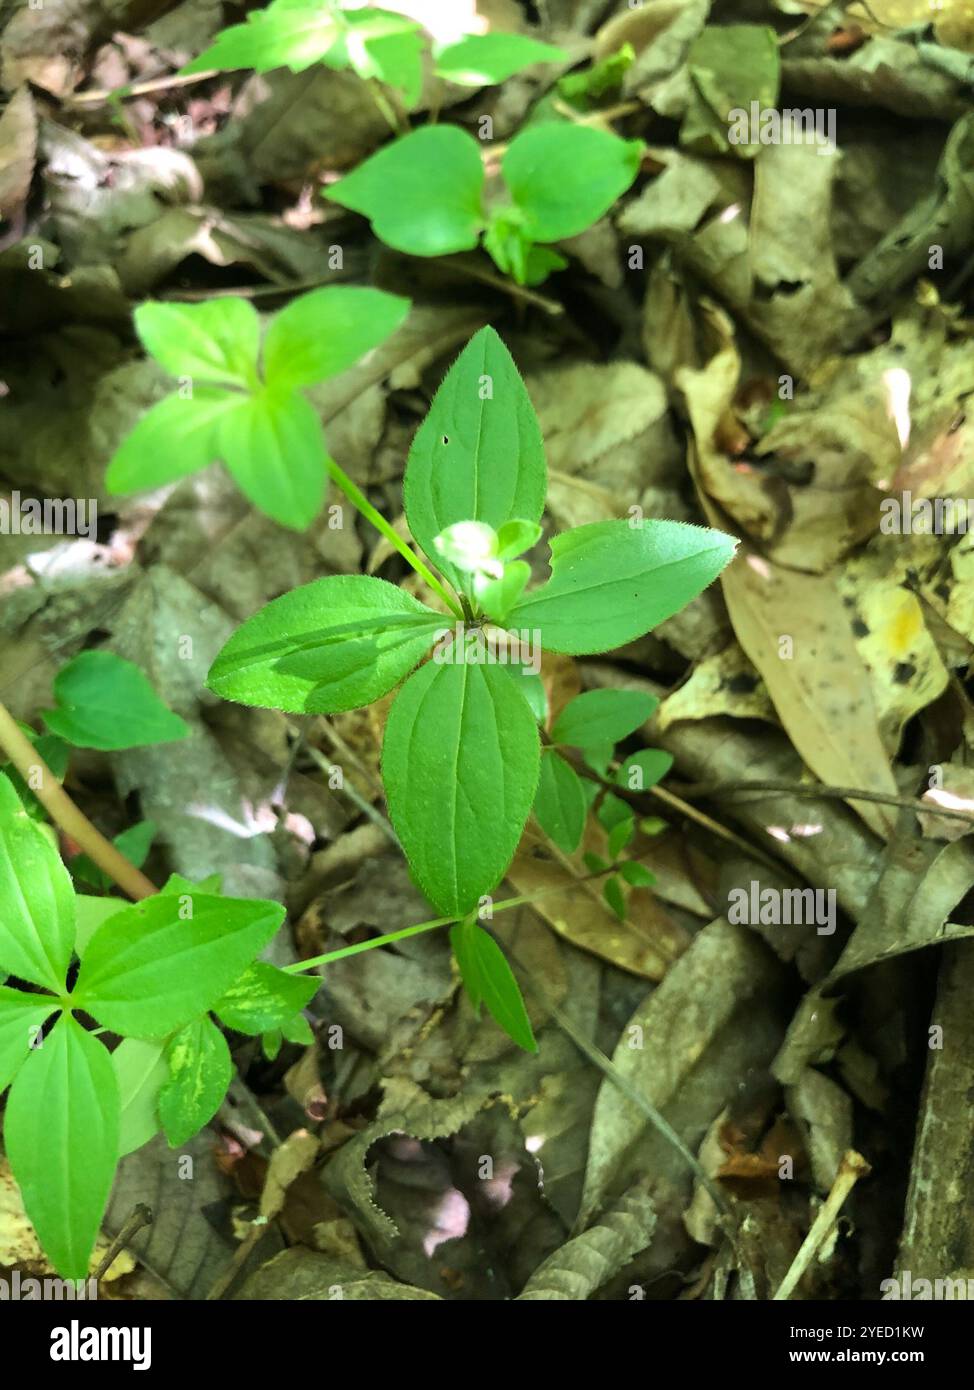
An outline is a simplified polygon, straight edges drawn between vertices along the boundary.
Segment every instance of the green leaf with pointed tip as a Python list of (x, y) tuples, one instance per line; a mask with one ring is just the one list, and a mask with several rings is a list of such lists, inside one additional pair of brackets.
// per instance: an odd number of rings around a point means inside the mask
[(654, 749), (644, 749), (628, 758), (624, 765), (620, 767), (616, 775), (616, 784), (631, 791), (643, 791), (656, 785), (670, 770), (674, 761), (673, 756), (664, 750)]
[(463, 588), (463, 576), (437, 553), (434, 538), (454, 523), (474, 520), (498, 529), (511, 520), (536, 524), (542, 514), (546, 489), (546, 463), (540, 428), (532, 403), (507, 347), (493, 328), (484, 327), (470, 340), (443, 380), (410, 448), (404, 483), (404, 508), (412, 537), (455, 586)]
[(146, 350), (173, 376), (190, 378), (203, 383), (247, 388), (255, 382), (260, 329), (259, 317), (251, 302), (239, 297), (214, 298), (199, 304), (183, 304), (150, 302), (140, 305), (134, 312), (135, 327)]
[(66, 1013), (38, 1049), (32, 1050), (15, 1078), (7, 1103), (4, 1127), (5, 1148), (29, 1218), (49, 1259), (63, 1278), (77, 1280), (85, 1278), (115, 1172), (119, 1149), (119, 1091), (110, 1055), (104, 1046)]
[(488, 932), (474, 922), (467, 921), (454, 924), (450, 933), (451, 942), (464, 983), (475, 1009), (483, 1003), (499, 1025), (518, 1046), (529, 1052), (537, 1052), (537, 1046), (519, 987), (501, 948)]
[(460, 85), (476, 86), (500, 84), (519, 71), (538, 63), (565, 62), (570, 57), (564, 50), (525, 35), (501, 33), (469, 35), (440, 49), (436, 57), (435, 69), (438, 76)]
[(0, 1093), (9, 1085), (35, 1043), (43, 1025), (58, 1005), (53, 998), (24, 992), (0, 985)]
[(207, 687), (224, 697), (244, 704), (304, 713), (332, 713), (368, 705), (398, 684), (429, 649), (445, 620), (403, 590), (373, 576), (330, 576), (299, 587), (268, 604), (234, 633), (217, 657), (207, 677)]
[(587, 813), (587, 801), (582, 782), (575, 770), (554, 749), (546, 748), (542, 752), (540, 778), (533, 809), (541, 827), (554, 843), (566, 853), (573, 853), (580, 843)]
[(433, 257), (475, 248), (485, 221), (482, 204), (484, 173), (479, 142), (456, 125), (431, 125), (415, 131), (380, 150), (350, 174), (324, 190), (324, 197), (369, 218), (376, 236), (396, 249), (416, 256)]
[(321, 984), (320, 978), (288, 973), (266, 962), (254, 962), (214, 1005), (213, 1010), (226, 1026), (242, 1033), (252, 1035), (284, 1026), (309, 1003)]
[(125, 1038), (110, 1055), (119, 1087), (120, 1103), (119, 1156), (123, 1157), (144, 1145), (159, 1131), (161, 1124), (158, 1112), (159, 1093), (170, 1074), (165, 1058), (165, 1042)]
[(540, 749), (536, 720), (506, 667), (469, 663), (454, 645), (412, 674), (396, 697), (387, 720), (382, 758), (383, 774), (390, 815), (419, 886), (441, 913), (458, 916), (476, 907), (481, 896), (492, 892), (510, 865), (533, 801), (538, 778)]
[(732, 558), (737, 541), (722, 532), (675, 521), (644, 521), (639, 527), (622, 520), (591, 523), (553, 537), (551, 544), (551, 580), (522, 598), (509, 615), (508, 626), (539, 630), (542, 645), (552, 651), (571, 654), (596, 653), (616, 648), (641, 636), (682, 609), (711, 583)]
[(654, 874), (642, 864), (635, 861), (628, 861), (619, 865), (619, 873), (629, 885), (639, 888), (649, 888), (657, 882)]
[(105, 650), (82, 651), (62, 667), (54, 678), (53, 691), (57, 704), (55, 709), (41, 711), (48, 728), (75, 746), (110, 751), (163, 743), (185, 738), (189, 732), (187, 724), (162, 702), (142, 670), (134, 663)]
[(212, 1117), (224, 1099), (233, 1074), (233, 1064), (227, 1043), (220, 1029), (204, 1014), (179, 1031), (168, 1043), (165, 1056), (170, 1075), (159, 1091), (158, 1112), (170, 1146), (175, 1147), (184, 1143), (199, 1131)]
[(333, 286), (306, 293), (293, 301), (276, 315), (266, 335), (263, 351), (264, 371), (269, 387), (285, 390), (310, 386), (345, 371), (399, 328), (410, 310), (410, 300), (371, 288)]
[(281, 1032), (284, 1039), (296, 1045), (309, 1046), (314, 1043), (314, 1034), (306, 1018), (299, 1013), (294, 1015), (281, 1026)]
[(106, 487), (112, 494), (126, 494), (145, 489), (160, 487), (207, 467), (220, 456), (219, 429), (222, 419), (239, 408), (248, 399), (237, 393), (214, 387), (196, 386), (190, 398), (175, 392), (152, 406), (122, 442), (110, 461), (106, 474)]
[(569, 702), (561, 712), (551, 733), (554, 742), (582, 748), (597, 748), (615, 743), (629, 735), (651, 717), (659, 702), (656, 697), (642, 692), (617, 689), (603, 689), (584, 692)]
[(526, 127), (513, 139), (502, 160), (501, 171), (515, 204), (524, 217), (524, 233), (534, 242), (558, 241), (580, 234), (606, 213), (638, 176), (643, 149), (641, 141), (627, 141), (593, 127), (554, 121)]
[(268, 388), (244, 399), (236, 409), (222, 416), (218, 426), (219, 450), (226, 466), (243, 493), (265, 515), (294, 530), (306, 530), (321, 509), (324, 499), (327, 477), (325, 446), (320, 419), (310, 403), (298, 393)]
[(346, 66), (347, 59), (341, 37), (341, 20), (321, 4), (308, 3), (300, 6), (276, 5), (249, 15), (246, 23), (232, 26), (219, 33), (213, 44), (181, 70), (181, 76), (213, 70), (225, 71), (248, 67), (262, 73), (284, 66), (297, 74), (319, 61), (327, 62), (336, 48), (340, 55), (333, 66)]
[(72, 996), (72, 1005), (90, 1013), (103, 1025), (125, 1036), (155, 1039), (177, 1030), (213, 1006), (275, 934), (284, 917), (284, 907), (273, 902), (189, 894), (176, 896), (159, 895), (127, 908), (107, 921), (90, 940)]
[(603, 895), (606, 902), (614, 914), (621, 922), (625, 922), (627, 916), (625, 898), (621, 882), (618, 876), (614, 875), (607, 880), (603, 889)]
[(0, 970), (58, 993), (63, 991), (75, 937), (75, 896), (71, 879), (46, 831), (27, 813), (8, 778), (0, 774)]
[(513, 519), (504, 523), (497, 532), (497, 557), (505, 562), (516, 558), (533, 547), (541, 537), (542, 529), (537, 523), (518, 519)]

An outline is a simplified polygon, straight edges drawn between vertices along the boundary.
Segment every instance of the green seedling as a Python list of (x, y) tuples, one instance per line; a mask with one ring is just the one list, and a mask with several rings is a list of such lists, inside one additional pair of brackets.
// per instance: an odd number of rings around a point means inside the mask
[(369, 288), (338, 286), (312, 291), (296, 299), (274, 317), (261, 343), (261, 322), (251, 302), (234, 296), (194, 305), (147, 303), (135, 310), (135, 326), (145, 348), (178, 383), (177, 389), (150, 409), (123, 442), (110, 462), (105, 481), (111, 492), (127, 493), (168, 484), (221, 459), (244, 494), (257, 508), (281, 524), (300, 531), (310, 525), (322, 506), (328, 470), (336, 468), (328, 457), (319, 416), (302, 392), (348, 368), (400, 327), (410, 307), (408, 300)]
[[(446, 375), (412, 444), (405, 473), (404, 502), (409, 530), (426, 561), (397, 538), (398, 549), (446, 602), (450, 619), (386, 580), (370, 576), (325, 577), (276, 599), (241, 626), (219, 654), (208, 676), (208, 687), (230, 701), (300, 713), (333, 713), (367, 705), (401, 685), (388, 714), (381, 761), (389, 814), (418, 885), (447, 920), (459, 919), (451, 935), (466, 988), (522, 1046), (531, 1044), (530, 1026), (515, 980), (499, 948), (478, 921), (489, 920), (491, 895), (505, 875), (537, 796), (542, 766), (537, 673), (542, 649), (576, 655), (603, 652), (634, 640), (677, 612), (714, 580), (734, 554), (735, 540), (715, 530), (663, 520), (609, 520), (555, 535), (550, 542), (550, 579), (526, 588), (529, 566), (520, 558), (538, 539), (547, 482), (542, 434), (526, 388), (501, 338), (489, 327), (476, 334)], [(609, 744), (647, 717), (645, 696), (636, 709), (602, 697), (580, 696), (581, 717), (591, 716), (598, 746)], [(556, 740), (579, 739), (579, 708), (568, 707), (553, 732)], [(389, 537), (397, 534), (367, 502), (362, 510)]]
[(457, 126), (426, 126), (386, 146), (351, 173), (325, 190), (325, 197), (368, 218), (378, 238), (402, 252), (425, 258), (472, 250), (481, 242), (499, 268), (522, 285), (535, 285), (568, 262), (548, 245), (578, 235), (596, 222), (633, 183), (639, 171), (643, 146), (589, 126), (553, 121), (527, 127), (512, 140), (500, 162), (500, 189), (488, 188), (481, 142)]

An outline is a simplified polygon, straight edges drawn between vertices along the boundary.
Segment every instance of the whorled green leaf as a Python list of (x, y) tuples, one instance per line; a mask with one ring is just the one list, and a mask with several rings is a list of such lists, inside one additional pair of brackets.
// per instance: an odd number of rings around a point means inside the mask
[(626, 737), (650, 718), (659, 703), (656, 697), (643, 692), (617, 689), (602, 689), (584, 692), (569, 702), (561, 712), (552, 730), (552, 737), (555, 742), (582, 748), (599, 747), (617, 742)]
[(154, 896), (113, 916), (95, 933), (88, 945), (72, 997), (72, 1005), (90, 1012), (102, 1025), (125, 1036), (154, 1039), (173, 1032), (213, 1006), (273, 936), (284, 918), (284, 907), (274, 902), (183, 894)]
[(327, 463), (321, 421), (310, 403), (301, 395), (268, 387), (244, 399), (236, 409), (222, 415), (218, 427), (219, 452), (228, 470), (249, 501), (271, 519), (294, 530), (306, 530), (322, 507), (327, 481)]
[(139, 666), (106, 650), (90, 650), (79, 653), (62, 667), (54, 678), (53, 689), (57, 707), (41, 712), (47, 728), (74, 746), (109, 751), (162, 743), (185, 738), (189, 732), (187, 723), (164, 704)]
[(591, 523), (553, 537), (551, 544), (551, 580), (522, 598), (509, 615), (508, 627), (538, 632), (543, 646), (557, 653), (582, 654), (606, 651), (632, 641), (675, 614), (711, 583), (732, 558), (737, 541), (722, 532), (675, 521), (648, 520), (636, 527), (623, 520)]
[(58, 993), (63, 991), (75, 937), (75, 896), (70, 877), (46, 831), (29, 816), (8, 778), (0, 773), (0, 970)]
[(441, 48), (437, 53), (435, 67), (438, 76), (458, 84), (471, 86), (500, 84), (518, 72), (537, 63), (567, 61), (569, 55), (562, 49), (525, 35), (492, 32), (488, 34), (468, 35)]
[(410, 310), (410, 300), (367, 287), (334, 286), (312, 291), (297, 298), (275, 316), (264, 341), (262, 366), (270, 388), (292, 389), (310, 386), (346, 370), (400, 327)]
[(409, 678), (396, 697), (387, 720), (382, 758), (383, 775), (390, 815), (419, 886), (443, 914), (461, 915), (476, 907), (481, 896), (493, 892), (510, 864), (532, 804), (538, 780), (540, 748), (535, 716), (507, 668), (473, 662), (455, 643), (435, 656)]
[(266, 962), (254, 962), (215, 1004), (213, 1010), (225, 1025), (239, 1032), (251, 1035), (282, 1027), (307, 1005), (322, 983), (318, 977), (288, 973)]
[(408, 254), (429, 257), (474, 249), (484, 224), (482, 198), (485, 175), (477, 140), (454, 125), (431, 125), (412, 132), (379, 151), (351, 173), (323, 190), (328, 199), (369, 218), (376, 235), (389, 245)]
[(505, 154), (501, 165), (503, 177), (518, 210), (524, 216), (524, 232), (531, 241), (542, 242), (558, 241), (579, 234), (603, 216), (634, 181), (639, 171), (643, 148), (640, 141), (626, 141), (605, 131), (572, 123), (548, 122), (528, 126), (514, 138)]
[(537, 1046), (519, 987), (504, 953), (492, 936), (475, 922), (467, 921), (452, 925), (450, 935), (451, 943), (463, 981), (475, 1009), (483, 1003), (499, 1026), (525, 1051), (536, 1052)]
[(119, 1156), (123, 1157), (141, 1147), (157, 1133), (161, 1126), (158, 1110), (159, 1093), (170, 1074), (165, 1058), (166, 1042), (125, 1038), (110, 1055), (118, 1083), (120, 1100)]
[(239, 297), (224, 297), (193, 304), (151, 302), (140, 305), (134, 312), (135, 327), (145, 348), (171, 375), (213, 385), (248, 387), (255, 383), (260, 327), (259, 317), (251, 302)]
[(569, 854), (577, 849), (583, 834), (588, 805), (582, 782), (575, 770), (554, 749), (546, 748), (542, 752), (539, 782), (534, 803), (534, 813), (543, 830), (560, 849)]
[(159, 487), (206, 468), (220, 456), (219, 429), (221, 419), (241, 406), (247, 398), (238, 393), (215, 387), (197, 386), (190, 397), (174, 392), (150, 408), (121, 443), (110, 461), (106, 474), (106, 487), (112, 494), (126, 494), (141, 490)]
[(170, 1146), (175, 1147), (186, 1142), (210, 1120), (224, 1099), (233, 1074), (233, 1064), (227, 1043), (221, 1031), (206, 1014), (179, 1030), (166, 1047), (166, 1059), (169, 1075), (159, 1091), (158, 1112)]
[(364, 706), (381, 697), (402, 680), (430, 647), (444, 619), (401, 589), (373, 576), (329, 576), (295, 589), (272, 602), (245, 622), (220, 651), (207, 677), (207, 686), (221, 696), (248, 705), (306, 713), (331, 713)]
[(43, 1025), (57, 1006), (53, 997), (27, 993), (5, 986), (0, 986), (0, 1093), (8, 1086), (37, 1040)]
[(74, 1280), (85, 1278), (115, 1172), (119, 1151), (119, 1090), (108, 1049), (69, 1015), (63, 1015), (40, 1047), (32, 1051), (17, 1074), (8, 1097), (4, 1126), (5, 1148), (28, 1215), (49, 1259), (62, 1277)]
[(511, 520), (537, 524), (543, 510), (547, 477), (544, 448), (537, 417), (525, 386), (509, 352), (499, 335), (489, 325), (475, 334), (446, 374), (414, 439), (408, 459), (404, 483), (404, 505), (411, 536), (457, 587), (465, 582), (456, 568), (438, 555), (434, 539), (449, 526), (464, 521), (479, 521), (497, 530)]

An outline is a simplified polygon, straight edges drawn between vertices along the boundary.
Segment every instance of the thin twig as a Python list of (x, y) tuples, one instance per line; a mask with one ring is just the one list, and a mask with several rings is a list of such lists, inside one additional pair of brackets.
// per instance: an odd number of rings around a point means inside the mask
[(221, 70), (215, 69), (186, 75), (174, 74), (111, 90), (98, 90), (73, 94), (65, 99), (65, 105), (74, 107), (103, 104), (116, 100), (126, 100), (131, 98), (199, 83), (221, 74)]
[(945, 807), (913, 797), (869, 791), (861, 788), (839, 787), (824, 784), (812, 785), (771, 781), (742, 781), (727, 783), (695, 783), (680, 788), (686, 796), (721, 799), (749, 792), (785, 794), (814, 799), (820, 798), (868, 802), (899, 807), (922, 813), (962, 820), (974, 825), (974, 812)]
[(502, 276), (497, 275), (485, 268), (457, 256), (444, 258), (445, 264), (470, 277), (518, 300), (535, 306), (550, 316), (560, 316), (564, 314), (564, 306), (558, 302)]
[(155, 895), (158, 891), (154, 884), (102, 835), (73, 802), (4, 705), (0, 702), (0, 746), (59, 828), (67, 834), (89, 857), (101, 869), (135, 901)]
[(140, 1230), (153, 1223), (154, 1218), (151, 1210), (146, 1204), (140, 1203), (133, 1210), (112, 1241), (107, 1252), (98, 1265), (93, 1276), (96, 1284), (107, 1274), (118, 1255)]

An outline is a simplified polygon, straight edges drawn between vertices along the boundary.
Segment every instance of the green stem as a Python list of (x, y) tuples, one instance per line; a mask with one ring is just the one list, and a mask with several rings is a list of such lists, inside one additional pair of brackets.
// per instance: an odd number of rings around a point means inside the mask
[[(284, 967), (285, 973), (300, 973), (369, 950), (393, 943), (408, 937), (466, 920), (471, 914), (467, 913), (462, 915), (440, 917), (334, 951)], [(503, 900), (492, 905), (493, 913), (529, 904), (547, 895), (569, 891), (564, 885), (557, 886)], [(598, 878), (603, 874), (597, 873), (585, 877)]]
[(390, 543), (441, 599), (455, 616), (462, 620), (464, 615), (460, 607), (424, 562), (400, 537), (386, 519), (368, 500), (357, 486), (338, 464), (328, 459), (329, 474), (352, 504)]
[(403, 123), (379, 87), (375, 79), (366, 79), (365, 84), (377, 108), (396, 136), (403, 135)]

